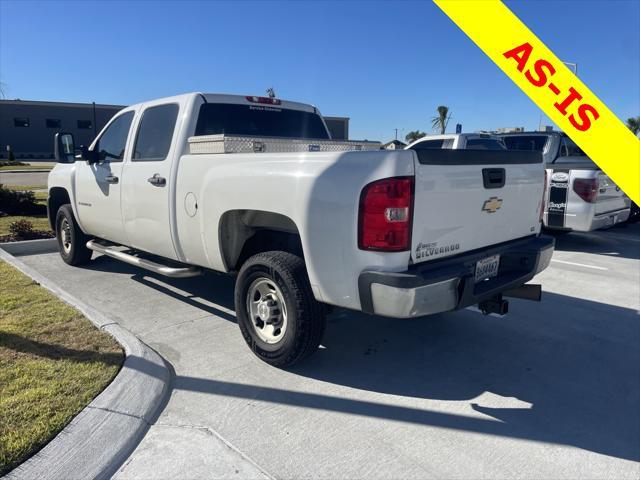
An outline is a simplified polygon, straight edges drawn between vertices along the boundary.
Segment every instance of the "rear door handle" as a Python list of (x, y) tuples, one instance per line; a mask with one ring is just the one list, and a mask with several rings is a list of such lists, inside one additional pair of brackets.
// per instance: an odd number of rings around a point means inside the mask
[(106, 182), (110, 184), (116, 184), (119, 182), (119, 178), (117, 176), (111, 175), (109, 175), (105, 177)]
[(155, 186), (165, 186), (166, 184), (166, 178), (162, 177), (157, 173), (148, 179), (148, 182)]

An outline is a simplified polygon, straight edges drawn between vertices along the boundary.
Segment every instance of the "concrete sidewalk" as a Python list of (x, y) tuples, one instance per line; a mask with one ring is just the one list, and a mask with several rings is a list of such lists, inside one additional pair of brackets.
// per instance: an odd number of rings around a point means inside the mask
[(233, 279), (212, 274), (201, 278), (169, 280), (100, 256), (86, 268), (69, 268), (54, 254), (23, 257), (23, 261), (117, 321), (159, 352), (176, 369), (170, 401), (137, 449), (119, 469), (116, 478), (325, 478), (638, 478), (640, 474), (640, 333), (637, 312), (640, 295), (638, 226), (581, 236), (572, 234), (560, 238), (552, 266), (539, 277), (545, 292), (542, 304), (513, 300), (506, 318), (486, 317), (470, 310), (414, 320), (393, 320), (340, 310), (331, 315), (323, 348), (304, 364), (287, 371), (274, 369), (253, 357), (238, 332), (233, 310)]

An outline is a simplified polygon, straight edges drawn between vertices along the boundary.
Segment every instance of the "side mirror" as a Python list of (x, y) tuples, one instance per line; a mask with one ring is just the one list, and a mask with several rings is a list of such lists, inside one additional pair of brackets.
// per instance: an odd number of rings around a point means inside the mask
[(99, 162), (99, 155), (97, 149), (91, 150), (86, 146), (83, 145), (80, 147), (81, 151), (81, 158), (86, 161), (88, 165), (95, 164)]
[(71, 133), (63, 132), (55, 133), (54, 150), (54, 154), (56, 162), (61, 163), (71, 163), (75, 162), (75, 153), (74, 138)]

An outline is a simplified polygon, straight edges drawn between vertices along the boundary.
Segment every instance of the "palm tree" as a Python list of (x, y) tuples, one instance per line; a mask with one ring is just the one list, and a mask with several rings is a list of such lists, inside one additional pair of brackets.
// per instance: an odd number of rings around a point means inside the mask
[(451, 116), (449, 113), (449, 108), (446, 106), (438, 106), (437, 108), (438, 116), (432, 118), (432, 126), (435, 131), (439, 131), (440, 134), (444, 134), (449, 120)]
[(425, 134), (427, 133), (417, 130), (415, 131), (411, 131), (405, 136), (405, 140), (409, 143), (411, 143), (427, 135)]
[(640, 131), (640, 116), (636, 116), (638, 117), (634, 117), (628, 118), (626, 126), (633, 132), (633, 134), (637, 136)]
[(6, 88), (6, 84), (4, 82), (0, 82), (0, 99), (4, 99), (5, 97)]

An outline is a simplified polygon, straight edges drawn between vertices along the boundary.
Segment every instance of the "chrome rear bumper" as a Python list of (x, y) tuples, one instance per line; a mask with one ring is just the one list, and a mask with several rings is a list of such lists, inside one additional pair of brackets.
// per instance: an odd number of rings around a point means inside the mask
[[(399, 318), (407, 318), (427, 315), (464, 308), (481, 302), (507, 290), (516, 288), (524, 284), (549, 265), (554, 247), (554, 238), (546, 236), (539, 236), (505, 243), (500, 245), (418, 265), (405, 272), (397, 273), (373, 271), (362, 272), (359, 278), (359, 291), (362, 310), (367, 313)], [(496, 254), (500, 254), (500, 265), (497, 277), (475, 284), (475, 266), (477, 261)]]

